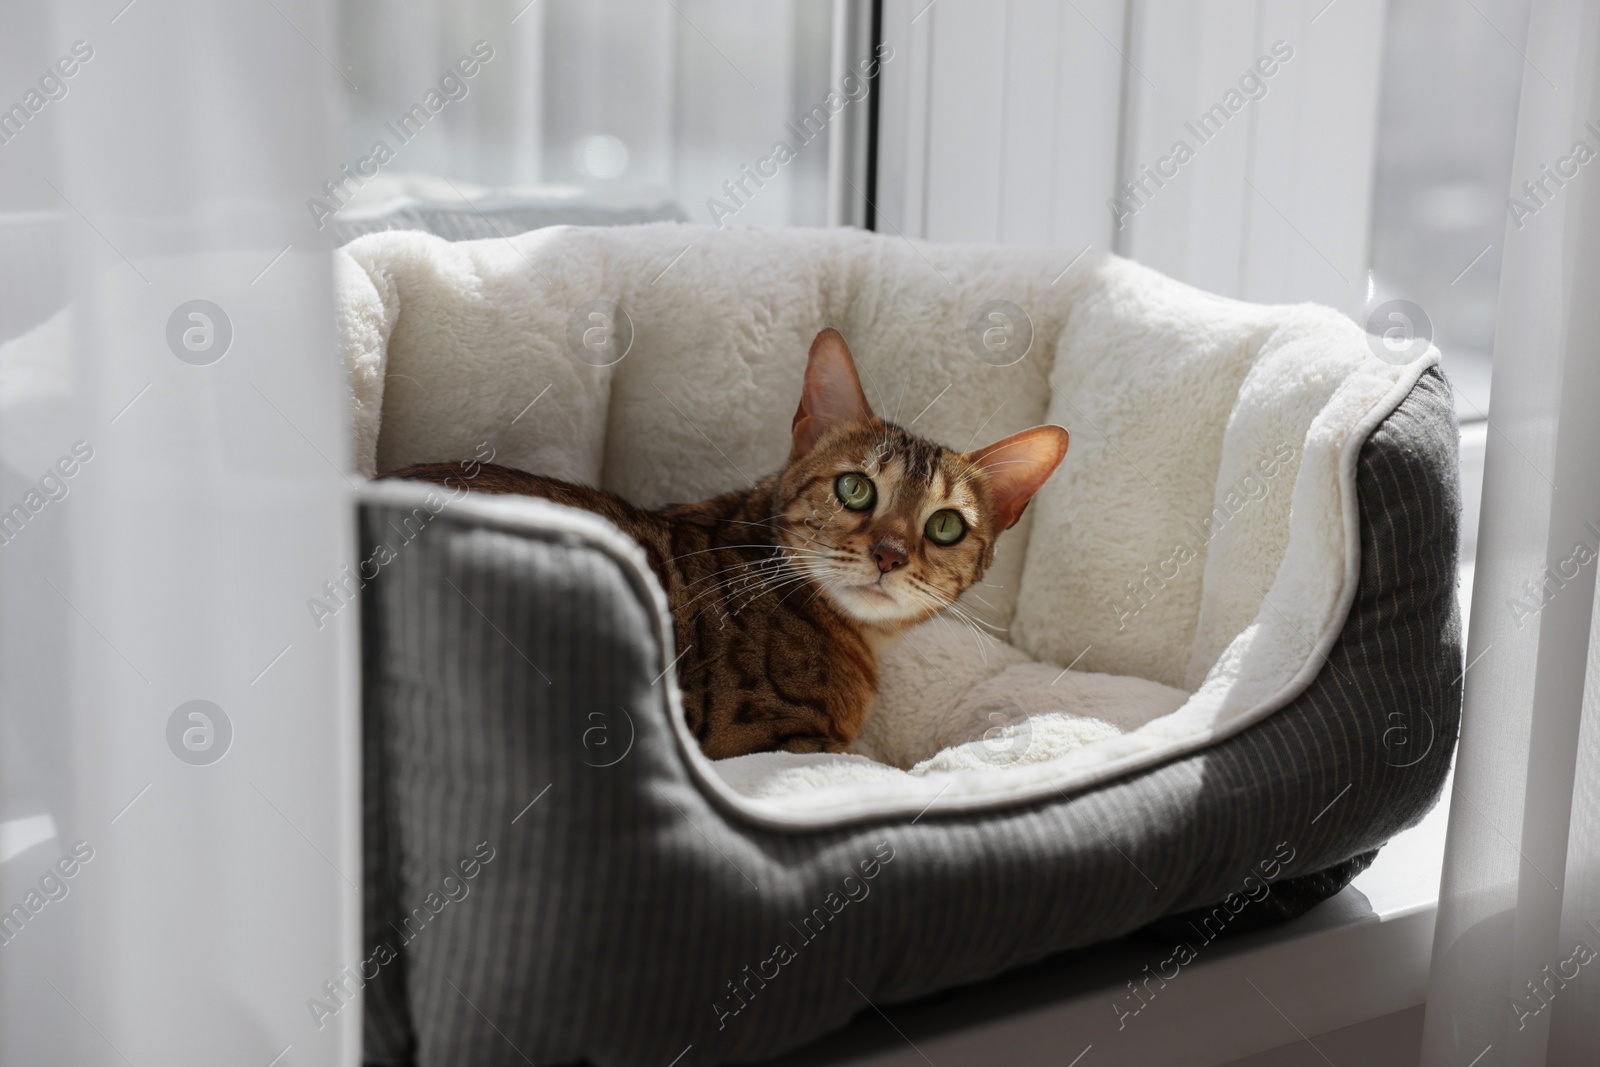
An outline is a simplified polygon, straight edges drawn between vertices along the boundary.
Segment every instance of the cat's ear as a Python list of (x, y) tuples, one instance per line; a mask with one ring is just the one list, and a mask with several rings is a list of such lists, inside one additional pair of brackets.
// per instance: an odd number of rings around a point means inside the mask
[(791, 461), (805, 455), (825, 433), (839, 426), (854, 424), (876, 425), (878, 421), (864, 395), (849, 348), (838, 331), (830, 327), (823, 330), (816, 337), (810, 349), (801, 398), (792, 425), (793, 443)]
[(969, 454), (965, 457), (983, 476), (989, 488), (999, 529), (1008, 529), (1018, 521), (1032, 497), (1056, 469), (1067, 452), (1069, 433), (1059, 426), (1043, 425), (1024, 430)]

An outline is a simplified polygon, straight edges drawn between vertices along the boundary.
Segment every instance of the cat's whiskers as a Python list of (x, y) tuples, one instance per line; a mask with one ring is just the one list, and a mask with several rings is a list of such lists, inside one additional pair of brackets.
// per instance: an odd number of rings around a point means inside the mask
[(768, 576), (782, 576), (793, 563), (780, 556), (775, 555), (760, 560), (743, 562), (719, 569), (681, 587), (681, 591), (685, 592), (703, 582), (721, 579), (718, 583), (697, 593), (680, 607), (686, 610), (702, 599), (720, 593), (735, 595), (753, 583), (759, 582)]
[(769, 594), (784, 588), (793, 586), (798, 587), (810, 582), (814, 576), (809, 574), (795, 573), (773, 581), (763, 586), (759, 591), (746, 595), (744, 600), (733, 607), (732, 614), (737, 615), (756, 601)]
[(971, 612), (954, 599), (948, 599), (944, 601), (946, 609), (958, 617), (964, 619), (977, 626), (1000, 633), (1008, 633), (1008, 628), (992, 623)]
[(950, 602), (947, 606), (951, 611), (962, 617), (969, 619), (973, 624), (998, 633), (1008, 633), (1008, 628), (990, 622), (956, 602)]
[(780, 515), (775, 515), (767, 519), (756, 521), (743, 520), (728, 518), (721, 518), (716, 521), (732, 524), (755, 527), (763, 527), (773, 523), (782, 523), (786, 521), (785, 517)]
[(734, 608), (730, 615), (725, 613), (724, 618), (735, 616), (760, 598), (785, 587), (793, 586), (798, 587), (814, 579), (820, 580), (826, 573), (826, 569), (817, 564), (807, 561), (803, 564), (795, 564), (794, 573), (768, 579), (759, 590)]
[(1002, 634), (1008, 632), (1006, 628), (1000, 627), (977, 616), (958, 604), (953, 603), (947, 606), (947, 610), (956, 617), (962, 620), (990, 639), (998, 643), (998, 639), (986, 631), (992, 630)]
[(696, 556), (719, 552), (758, 551), (768, 548), (775, 548), (779, 546), (753, 545), (719, 545), (703, 549), (687, 552), (674, 556), (668, 557), (668, 562), (675, 562)]
[(983, 662), (987, 664), (987, 650), (983, 639), (997, 643), (998, 639), (982, 630), (980, 626), (989, 627), (1003, 633), (1005, 629), (978, 618), (959, 605), (954, 598), (921, 579), (912, 577), (912, 589), (915, 594), (940, 607), (940, 617), (957, 620), (973, 634)]
[(968, 620), (952, 613), (940, 612), (934, 617), (948, 626), (952, 626), (966, 631), (971, 634), (980, 658), (980, 662), (987, 666), (987, 646), (984, 639), (989, 636), (984, 634), (973, 627)]
[(800, 534), (808, 545), (820, 544), (827, 549), (837, 549), (838, 545), (831, 541), (826, 541), (822, 535), (822, 526), (812, 526), (811, 533), (795, 530), (786, 532)]
[(989, 633), (985, 633), (978, 629), (976, 622), (970, 615), (952, 605), (952, 609), (947, 609), (947, 613), (940, 616), (946, 619), (954, 619), (962, 624), (973, 636), (973, 641), (978, 647), (978, 656), (985, 665), (989, 664), (989, 644), (996, 645), (1001, 642)]
[(723, 577), (729, 571), (738, 570), (742, 572), (728, 577), (726, 589), (720, 585), (700, 592), (681, 607), (686, 610), (705, 597), (724, 591), (732, 600), (749, 593), (753, 588), (757, 595), (785, 581), (794, 573), (804, 576), (828, 561), (828, 554), (797, 549), (787, 546), (777, 546), (772, 555), (753, 561), (745, 561), (714, 572), (684, 586), (685, 590), (706, 580)]
[[(915, 600), (934, 608), (929, 614), (929, 618), (937, 618), (949, 623), (951, 617), (944, 614), (944, 610), (950, 606), (950, 602), (936, 592), (913, 585), (908, 590)], [(982, 641), (974, 630), (976, 646), (982, 662), (987, 666), (987, 651)]]
[[(842, 546), (830, 541), (824, 540), (819, 537), (810, 536), (802, 533), (801, 536), (805, 538), (808, 547), (813, 545), (820, 544), (826, 549), (834, 551), (842, 550)], [(786, 543), (783, 547), (799, 548), (801, 546), (791, 546)], [(822, 529), (818, 527), (817, 532), (819, 535)]]
[(772, 572), (772, 576), (750, 575), (739, 580), (737, 584), (731, 583), (721, 584), (701, 592), (680, 606), (679, 610), (687, 611), (694, 608), (703, 601), (707, 601), (707, 607), (731, 602), (748, 593), (753, 589), (760, 589), (764, 582), (788, 575), (786, 570)]
[[(833, 589), (835, 585), (835, 573), (831, 567), (812, 576), (814, 589), (811, 597), (807, 598), (806, 607), (819, 595), (826, 592), (830, 595), (830, 601), (836, 602), (833, 597)], [(790, 589), (778, 603), (783, 604), (793, 593), (805, 587), (801, 585)]]
[(764, 568), (782, 562), (775, 554), (752, 560), (741, 560), (714, 569), (694, 581), (684, 583), (681, 588), (686, 590), (705, 581), (720, 578), (735, 580), (740, 576), (735, 572)]
[(975, 645), (979, 653), (981, 663), (987, 667), (987, 648), (982, 639), (983, 635), (957, 617), (942, 613), (937, 618), (949, 625), (956, 626), (966, 629), (973, 637)]

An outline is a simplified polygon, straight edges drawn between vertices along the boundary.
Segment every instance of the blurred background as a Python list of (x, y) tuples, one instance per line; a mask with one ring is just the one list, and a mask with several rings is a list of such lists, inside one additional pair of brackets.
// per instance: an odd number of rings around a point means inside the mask
[[(764, 155), (790, 122), (822, 100), (829, 87), (834, 5), (794, 0), (769, 3), (549, 3), (339, 0), (338, 12), (347, 82), (341, 82), (347, 107), (341, 142), (346, 157), (356, 157), (478, 39), (489, 43), (496, 56), (472, 82), (473, 101), (413, 146), (394, 165), (399, 171), (448, 177), (471, 187), (514, 187), (526, 195), (654, 208), (667, 203), (683, 219), (708, 223), (704, 200), (725, 195), (719, 186)], [(827, 145), (808, 146), (738, 218), (739, 225), (827, 225)]]
[[(1006, 1), (979, 7), (956, 0), (850, 5), (814, 0), (575, 3), (570, 0), (338, 0), (342, 160), (358, 159), (477, 39), (491, 43), (495, 56), (468, 85), (470, 93), (355, 195), (357, 210), (410, 194), (447, 201), (498, 189), (598, 222), (587, 206), (632, 210), (627, 216), (720, 223), (708, 200), (735, 206), (721, 186), (759, 159), (832, 89), (836, 21), (865, 6), (893, 51), (876, 96), (855, 109), (872, 129), (873, 189), (858, 181), (852, 194), (884, 209), (873, 228), (929, 239), (1116, 248), (1220, 292), (1257, 299), (1329, 299), (1333, 279), (1350, 292), (1332, 301), (1350, 312), (1403, 298), (1424, 308), (1457, 387), (1463, 418), (1482, 418), (1487, 409), (1495, 307), (1529, 0), (1420, 0), (1327, 4)], [(1222, 146), (1208, 146), (1176, 181), (1199, 190), (1159, 191), (1162, 204), (1188, 197), (1187, 210), (1138, 210), (1118, 229), (1105, 202), (1161, 150), (1224, 92), (1275, 39), (1300, 48)], [(828, 226), (830, 145), (826, 135), (804, 145), (726, 224)], [(1276, 267), (1260, 230), (1295, 228), (1350, 277), (1327, 273), (1299, 291), (1265, 275)], [(1212, 191), (1224, 171), (1291, 179), (1285, 198), (1307, 210), (1276, 213), (1276, 189)], [(1222, 208), (1230, 233), (1212, 235), (1195, 216)], [(1182, 247), (1198, 239), (1222, 246), (1209, 254)]]

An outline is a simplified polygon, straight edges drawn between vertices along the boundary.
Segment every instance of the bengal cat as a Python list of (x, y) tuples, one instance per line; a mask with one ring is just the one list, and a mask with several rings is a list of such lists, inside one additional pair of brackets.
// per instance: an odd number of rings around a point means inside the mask
[[(875, 699), (878, 655), (900, 634), (944, 609), (983, 575), (993, 559), (998, 534), (1011, 527), (1066, 454), (1069, 433), (1055, 425), (1036, 426), (974, 451), (954, 452), (878, 417), (867, 403), (846, 340), (832, 328), (821, 331), (811, 347), (786, 466), (750, 488), (698, 503), (643, 510), (611, 493), (494, 465), (484, 465), (471, 487), (482, 491), (536, 496), (601, 514), (642, 545), (672, 607), (677, 648), (686, 651), (676, 667), (688, 724), (705, 755), (715, 760), (763, 751), (844, 752), (860, 732)], [(439, 463), (410, 466), (387, 477), (436, 482), (459, 478), (459, 464)]]

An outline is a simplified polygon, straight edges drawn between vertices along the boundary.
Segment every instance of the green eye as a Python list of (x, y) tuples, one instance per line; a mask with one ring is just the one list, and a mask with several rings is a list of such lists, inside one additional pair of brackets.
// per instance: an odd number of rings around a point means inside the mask
[(932, 514), (925, 526), (926, 536), (936, 544), (943, 546), (953, 545), (963, 538), (967, 529), (965, 521), (957, 511), (945, 509)]
[(872, 507), (876, 494), (874, 484), (863, 475), (852, 473), (839, 475), (835, 482), (835, 490), (838, 497), (845, 507), (854, 511), (864, 511)]

